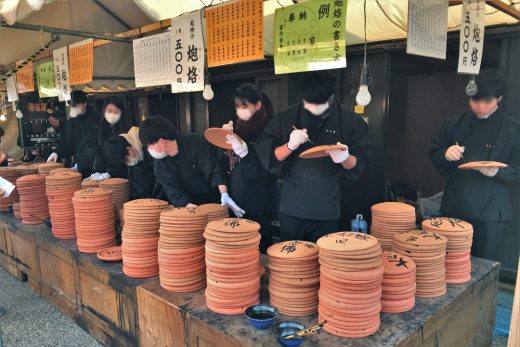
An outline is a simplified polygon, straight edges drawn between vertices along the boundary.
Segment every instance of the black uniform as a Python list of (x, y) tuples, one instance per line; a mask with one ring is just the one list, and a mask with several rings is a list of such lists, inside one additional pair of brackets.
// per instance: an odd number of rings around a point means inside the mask
[(100, 120), (100, 115), (88, 107), (86, 113), (75, 118), (71, 118), (66, 121), (64, 125), (60, 144), (57, 150), (57, 154), (62, 158), (66, 158), (74, 155), (78, 166), (78, 170), (84, 178), (88, 177), (92, 174), (92, 170), (97, 151), (97, 132)]
[(106, 145), (108, 141), (114, 137), (124, 133), (127, 133), (130, 127), (125, 123), (119, 122), (111, 126), (106, 120), (103, 120), (100, 127), (99, 127), (97, 136), (98, 140), (98, 151), (93, 167), (94, 171), (102, 173), (107, 172), (112, 177), (119, 177), (126, 178), (126, 168), (112, 167), (107, 159), (106, 151), (110, 150)]
[[(362, 118), (345, 109), (338, 101), (334, 101), (330, 108), (322, 116), (314, 116), (303, 107), (302, 102), (276, 115), (266, 127), (263, 135), (257, 143), (257, 151), (262, 164), (274, 173), (280, 173), (283, 179), (280, 206), (281, 240), (304, 239), (315, 241), (321, 236), (337, 230), (340, 213), (340, 179), (342, 175), (351, 180), (357, 180), (365, 170), (371, 150), (371, 141), (368, 127)], [(335, 164), (329, 156), (317, 159), (301, 159), (298, 154), (315, 146), (309, 142), (302, 145), (283, 162), (279, 162), (274, 155), (275, 148), (288, 142), (293, 126), (299, 129), (307, 129), (310, 139), (315, 145), (336, 144), (338, 141), (347, 145), (351, 154), (357, 158), (357, 165), (351, 170), (346, 170), (339, 164)]]
[(154, 168), (157, 181), (163, 188), (171, 204), (177, 207), (183, 207), (190, 203), (199, 204), (220, 202), (220, 195), (218, 189), (218, 185), (225, 184), (215, 152), (202, 136), (195, 134), (189, 135), (182, 135), (177, 138), (178, 154), (173, 157), (168, 156), (159, 160), (154, 160)]
[[(504, 223), (512, 218), (512, 205), (510, 189), (508, 183), (520, 180), (520, 122), (505, 113), (500, 108), (486, 119), (478, 119), (475, 114), (470, 111), (453, 120), (446, 123), (432, 138), (433, 147), (428, 154), (439, 172), (446, 180), (446, 186), (441, 206), (441, 213), (445, 216), (458, 218), (472, 223), (474, 228), (474, 238), (472, 252), (475, 256), (491, 259), (496, 259), (498, 241), (504, 228)], [(508, 164), (507, 168), (500, 169), (495, 177), (488, 177), (475, 170), (460, 170), (456, 167), (464, 162), (479, 161), (488, 160), (502, 162)], [(447, 161), (444, 156), (448, 148), (456, 143), (465, 147), (464, 158), (457, 162)]]

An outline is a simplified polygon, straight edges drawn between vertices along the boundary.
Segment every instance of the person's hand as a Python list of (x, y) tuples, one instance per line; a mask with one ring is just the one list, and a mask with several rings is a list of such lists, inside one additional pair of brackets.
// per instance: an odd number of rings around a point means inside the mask
[(97, 172), (92, 174), (90, 175), (92, 176), (90, 176), (86, 179), (96, 181), (97, 177), (101, 174)]
[(308, 138), (307, 129), (296, 129), (291, 132), (288, 144), (288, 148), (292, 151), (296, 150), (298, 148), (303, 144), (308, 141)]
[(106, 173), (98, 173), (96, 174), (98, 175), (91, 179), (93, 180), (96, 181), (102, 181), (111, 178), (110, 174)]
[(233, 121), (229, 121), (229, 122), (223, 125), (222, 128), (222, 129), (226, 130), (231, 131), (233, 132), (234, 128), (233, 127)]
[(184, 207), (189, 208), (197, 208), (198, 206), (198, 205), (191, 203), (189, 203)]
[(244, 158), (248, 153), (248, 148), (247, 144), (243, 141), (240, 141), (236, 136), (227, 134), (226, 137), (227, 141), (226, 142), (232, 146), (232, 148), (236, 155), (240, 157), (240, 158)]
[(454, 146), (449, 147), (445, 154), (445, 158), (449, 161), (459, 161), (463, 156), (464, 150), (465, 152), (465, 147), (457, 145), (452, 145)]
[(483, 175), (489, 177), (493, 177), (498, 173), (499, 169), (498, 167), (483, 167), (479, 168), (474, 169), (478, 171)]
[(0, 197), (3, 197), (5, 193), (5, 190), (4, 189), (0, 189)]
[(326, 151), (330, 156), (334, 163), (339, 164), (340, 164), (347, 160), (350, 155), (349, 153), (348, 146), (345, 145), (337, 141), (337, 145), (343, 146), (346, 150), (336, 149), (328, 150)]
[(47, 160), (48, 163), (52, 163), (50, 162), (56, 163), (58, 159), (58, 154), (54, 152), (52, 153), (51, 153)]
[(236, 217), (242, 218), (245, 213), (245, 211), (238, 206), (231, 198), (227, 192), (225, 192), (221, 194), (221, 206), (225, 206), (232, 210)]
[(72, 171), (77, 172), (78, 172), (78, 164), (76, 163), (71, 169)]

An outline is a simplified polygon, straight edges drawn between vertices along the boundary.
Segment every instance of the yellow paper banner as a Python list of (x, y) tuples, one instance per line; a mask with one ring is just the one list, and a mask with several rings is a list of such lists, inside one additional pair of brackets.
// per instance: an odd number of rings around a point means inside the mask
[(55, 86), (55, 79), (53, 63), (52, 61), (39, 64), (37, 68), (37, 78), (39, 94), (40, 98), (53, 97), (57, 96), (58, 92)]
[[(16, 77), (18, 88), (18, 93), (25, 93), (34, 91), (34, 74), (33, 65), (32, 61), (31, 61), (16, 73)], [(21, 62), (17, 62), (18, 66)]]
[(70, 85), (77, 85), (91, 82), (93, 77), (93, 39), (88, 39), (69, 46), (69, 63)]

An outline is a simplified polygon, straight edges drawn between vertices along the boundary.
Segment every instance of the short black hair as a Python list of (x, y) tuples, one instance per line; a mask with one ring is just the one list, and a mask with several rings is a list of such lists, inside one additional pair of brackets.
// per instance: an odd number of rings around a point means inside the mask
[(173, 122), (163, 117), (159, 116), (154, 116), (144, 121), (144, 122), (141, 126), (139, 132), (139, 138), (141, 142), (144, 146), (152, 145), (158, 142), (160, 138), (171, 141), (176, 140), (177, 136), (177, 130)]
[(0, 127), (0, 137), (4, 136), (5, 133), (4, 132), (3, 128)]
[(103, 151), (107, 161), (107, 164), (111, 167), (119, 167), (124, 161), (128, 153), (127, 147), (131, 146), (124, 137), (115, 135), (109, 138), (103, 147)]
[(335, 77), (326, 71), (314, 71), (312, 72), (305, 73), (301, 86), (301, 89), (303, 93), (303, 99), (310, 103), (322, 104), (326, 102), (334, 93), (335, 87)]
[(71, 92), (71, 105), (74, 106), (77, 104), (82, 103), (87, 103), (88, 101), (87, 95), (82, 91), (80, 90), (76, 90)]
[(254, 84), (250, 83), (243, 83), (236, 89), (233, 95), (233, 98), (238, 99), (243, 103), (250, 102), (248, 103), (255, 104), (260, 101), (265, 108), (269, 116), (271, 116), (273, 112), (272, 104), (267, 94), (259, 90), (258, 86)]
[(504, 91), (504, 80), (500, 73), (496, 70), (482, 70), (479, 75), (475, 76), (475, 80), (478, 90), (476, 94), (470, 97), (474, 100), (489, 99), (494, 97), (498, 98), (502, 96)]

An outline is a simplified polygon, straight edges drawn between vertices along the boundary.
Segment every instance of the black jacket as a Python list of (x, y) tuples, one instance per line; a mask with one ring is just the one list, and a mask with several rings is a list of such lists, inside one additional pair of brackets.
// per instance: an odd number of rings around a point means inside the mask
[[(503, 112), (500, 108), (486, 120), (477, 122), (472, 112), (467, 112), (455, 119), (449, 121), (439, 129), (432, 139), (433, 146), (428, 154), (439, 172), (446, 180), (446, 186), (441, 206), (442, 215), (478, 222), (490, 222), (505, 221), (512, 218), (512, 206), (509, 183), (520, 180), (520, 122)], [(488, 160), (502, 162), (508, 164), (508, 168), (500, 169), (496, 176), (490, 178), (475, 170), (461, 170), (457, 168), (461, 163)], [(446, 160), (444, 155), (448, 148), (456, 143), (465, 147), (464, 158), (458, 162), (451, 162)]]
[(130, 127), (125, 123), (127, 122), (120, 121), (112, 126), (104, 119), (103, 119), (97, 133), (98, 149), (93, 167), (93, 171), (102, 173), (106, 172), (110, 174), (111, 177), (121, 177), (121, 175), (126, 176), (126, 173), (122, 173), (121, 168), (116, 167), (112, 167), (107, 159), (106, 150), (105, 146), (111, 139), (120, 135), (121, 134), (128, 132)]
[(136, 199), (149, 198), (155, 198), (156, 196), (154, 191), (156, 182), (153, 165), (153, 158), (150, 158), (146, 152), (145, 155), (145, 159), (137, 164), (133, 166), (128, 167), (128, 177), (130, 184), (130, 196), (132, 200)]

